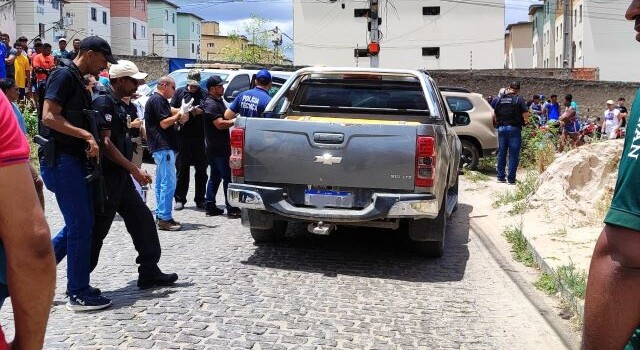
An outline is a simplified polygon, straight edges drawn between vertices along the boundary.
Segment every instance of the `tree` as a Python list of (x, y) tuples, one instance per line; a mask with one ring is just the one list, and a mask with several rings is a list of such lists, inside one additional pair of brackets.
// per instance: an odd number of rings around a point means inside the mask
[(276, 64), (281, 63), (284, 59), (281, 53), (276, 50), (271, 49), (271, 41), (276, 33), (274, 29), (267, 29), (271, 21), (252, 13), (250, 20), (244, 23), (241, 31), (237, 30), (231, 31), (228, 35), (231, 42), (221, 50), (221, 54), (224, 60), (236, 62), (257, 64), (262, 63), (272, 63)]

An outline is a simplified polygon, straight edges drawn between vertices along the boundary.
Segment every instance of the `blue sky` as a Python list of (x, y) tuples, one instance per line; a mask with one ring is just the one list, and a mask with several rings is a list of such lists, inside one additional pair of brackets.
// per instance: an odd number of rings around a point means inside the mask
[[(247, 20), (253, 12), (258, 14), (262, 17), (271, 21), (268, 27), (270, 29), (276, 26), (281, 30), (291, 37), (293, 37), (293, 28), (292, 18), (293, 14), (292, 5), (292, 0), (179, 0), (173, 0), (177, 5), (181, 6), (180, 11), (195, 13), (207, 20), (214, 20), (220, 23), (221, 30), (222, 34), (226, 34), (232, 30), (241, 30), (243, 22)], [(507, 11), (505, 20), (505, 24), (527, 20), (528, 16), (528, 6), (532, 3), (541, 3), (541, 1), (529, 0), (506, 0), (506, 5)], [(293, 44), (287, 37), (283, 38), (285, 46)], [(291, 56), (290, 52), (287, 56)]]

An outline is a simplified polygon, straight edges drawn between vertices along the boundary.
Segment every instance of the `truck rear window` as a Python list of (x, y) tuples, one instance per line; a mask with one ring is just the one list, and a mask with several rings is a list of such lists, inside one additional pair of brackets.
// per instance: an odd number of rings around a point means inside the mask
[(309, 79), (301, 83), (299, 92), (293, 102), (292, 107), (301, 111), (319, 111), (336, 110), (347, 113), (351, 112), (356, 113), (368, 112), (384, 113), (429, 115), (428, 107), (421, 86), (418, 81), (369, 79)]

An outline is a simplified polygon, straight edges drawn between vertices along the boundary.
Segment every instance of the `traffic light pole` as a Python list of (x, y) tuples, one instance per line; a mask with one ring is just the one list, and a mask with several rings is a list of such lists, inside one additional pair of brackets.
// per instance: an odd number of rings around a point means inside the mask
[[(378, 11), (379, 7), (378, 0), (370, 0), (369, 22), (370, 24), (370, 42), (375, 43), (379, 43), (379, 30)], [(370, 67), (375, 68), (379, 68), (379, 57), (376, 53), (376, 55), (370, 55)]]

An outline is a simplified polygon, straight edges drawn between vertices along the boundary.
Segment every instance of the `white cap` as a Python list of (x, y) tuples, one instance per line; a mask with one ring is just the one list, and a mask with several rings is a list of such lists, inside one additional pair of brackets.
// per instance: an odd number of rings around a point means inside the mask
[(67, 39), (63, 37), (64, 38), (60, 38), (58, 42), (64, 41), (67, 42)]
[(605, 103), (608, 105), (612, 105), (615, 104), (613, 100), (609, 100)]
[(145, 79), (148, 74), (140, 72), (136, 65), (132, 62), (127, 60), (118, 60), (118, 64), (112, 64), (109, 71), (109, 76), (113, 79), (123, 77), (130, 77), (137, 80)]

